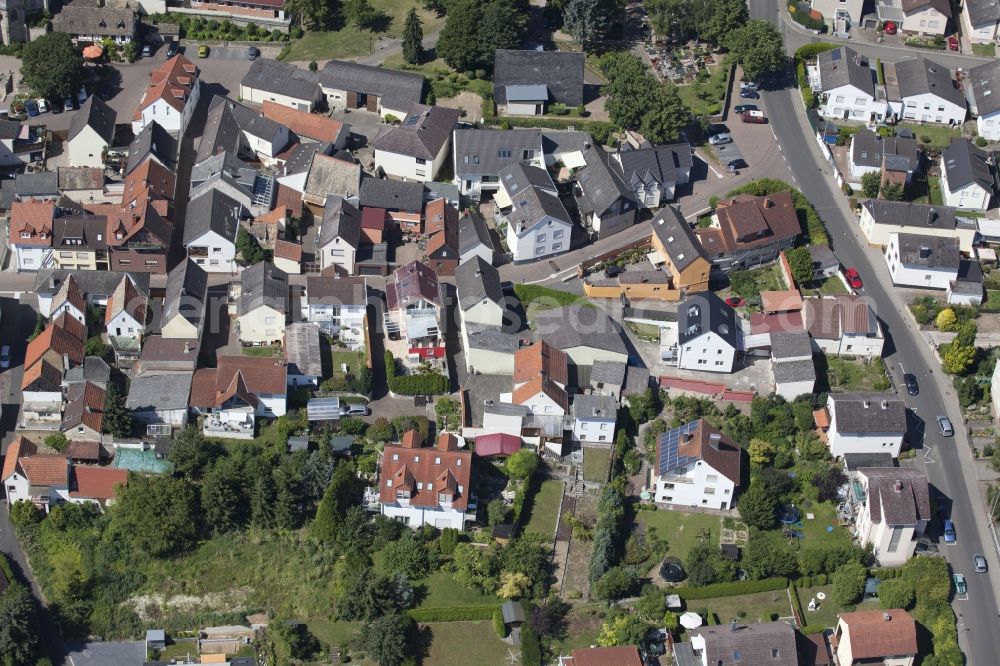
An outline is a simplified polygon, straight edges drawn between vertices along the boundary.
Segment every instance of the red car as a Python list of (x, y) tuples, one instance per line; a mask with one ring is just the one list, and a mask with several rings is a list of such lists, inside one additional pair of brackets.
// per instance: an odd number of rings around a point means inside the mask
[(959, 40), (957, 36), (953, 35), (946, 38), (948, 39), (946, 41), (949, 50), (954, 51), (959, 51), (960, 49)]
[(852, 268), (845, 269), (844, 274), (851, 288), (856, 289), (860, 289), (864, 286), (856, 268)]
[(726, 299), (725, 300), (726, 305), (733, 307), (739, 307), (744, 305), (744, 300), (739, 297), (734, 296)]
[(892, 21), (886, 21), (884, 25), (884, 32), (888, 35), (895, 35), (897, 32), (897, 25)]

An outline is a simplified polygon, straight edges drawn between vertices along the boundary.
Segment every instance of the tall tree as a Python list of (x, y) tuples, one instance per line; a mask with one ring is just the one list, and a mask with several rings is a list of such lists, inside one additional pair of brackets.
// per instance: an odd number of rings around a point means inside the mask
[(785, 65), (786, 59), (783, 40), (781, 34), (773, 24), (764, 19), (751, 19), (728, 34), (725, 45), (743, 67), (744, 77), (749, 80), (755, 80), (765, 75), (780, 71)]
[(453, 0), (449, 5), (447, 19), (438, 41), (437, 52), (450, 66), (459, 71), (473, 71), (477, 69), (492, 70), (495, 50), (517, 48), (526, 25), (525, 13), (521, 11), (514, 0), (491, 0), (481, 3), (476, 0)]
[(410, 653), (406, 634), (412, 622), (407, 617), (395, 613), (391, 613), (366, 624), (362, 633), (366, 652), (373, 659), (381, 666), (400, 666)]
[(690, 122), (691, 116), (690, 110), (685, 106), (678, 93), (675, 85), (671, 83), (660, 84), (652, 81), (653, 91), (649, 99), (649, 106), (645, 109), (639, 129), (641, 134), (647, 139), (655, 144), (662, 144), (677, 140), (682, 129)]
[(107, 388), (105, 401), (103, 425), (105, 431), (117, 437), (128, 437), (132, 430), (132, 416), (125, 403), (125, 396), (115, 383), (109, 383)]
[(54, 101), (75, 95), (80, 88), (83, 74), (82, 60), (68, 33), (52, 32), (43, 35), (27, 44), (23, 51), (20, 71), (25, 84), (37, 95)]
[(402, 41), (402, 52), (405, 62), (416, 65), (420, 63), (423, 53), (422, 41), (423, 35), (422, 24), (414, 6), (410, 8), (404, 23)]
[(233, 458), (223, 458), (216, 461), (204, 475), (200, 488), (201, 505), (206, 524), (216, 535), (235, 530), (245, 524), (247, 517), (246, 497), (243, 490), (245, 482), (240, 464)]
[(613, 9), (606, 0), (569, 0), (563, 13), (563, 28), (583, 50), (591, 52), (606, 44), (612, 25)]
[(336, 468), (330, 483), (327, 487), (319, 506), (311, 530), (312, 536), (320, 541), (328, 544), (337, 541), (341, 522), (350, 506), (354, 503), (357, 493), (357, 482), (351, 463), (341, 462)]
[(740, 27), (749, 20), (749, 13), (747, 3), (743, 0), (712, 0), (708, 3), (709, 13), (700, 26), (700, 37), (716, 45), (721, 45), (732, 32)]
[(194, 426), (189, 426), (176, 434), (168, 457), (174, 466), (174, 471), (195, 480), (200, 479), (215, 458), (225, 453), (220, 447), (207, 441), (200, 430)]
[(180, 553), (195, 544), (199, 531), (199, 511), (197, 495), (194, 486), (187, 480), (169, 476), (148, 476), (134, 475), (129, 480), (129, 485), (120, 491), (118, 500), (111, 509), (111, 524), (117, 534), (128, 540), (136, 551), (144, 552), (155, 557), (164, 557)]
[(380, 15), (380, 12), (373, 7), (369, 0), (346, 0), (343, 4), (343, 10), (345, 21), (352, 24), (358, 28), (363, 28), (370, 27)]
[(813, 280), (814, 273), (812, 257), (808, 248), (804, 247), (798, 247), (786, 251), (786, 256), (790, 265), (793, 279), (801, 286), (810, 284)]
[(7, 666), (27, 666), (35, 663), (38, 634), (38, 608), (30, 591), (22, 584), (12, 581), (10, 587), (0, 595), (0, 661)]
[(612, 121), (621, 127), (637, 128), (641, 122), (644, 112), (649, 106), (649, 99), (653, 93), (655, 81), (638, 58), (628, 53), (610, 53), (601, 58), (601, 68), (609, 83), (603, 87), (602, 94), (607, 96), (605, 107)]

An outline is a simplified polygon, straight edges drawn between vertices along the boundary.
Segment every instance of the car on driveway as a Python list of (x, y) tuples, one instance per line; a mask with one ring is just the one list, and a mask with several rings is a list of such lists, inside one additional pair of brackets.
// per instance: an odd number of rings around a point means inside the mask
[(11, 361), (11, 347), (8, 345), (4, 345), (0, 350), (0, 368), (5, 369), (10, 367)]
[(724, 133), (715, 134), (709, 137), (709, 143), (712, 145), (722, 145), (732, 143), (733, 139), (730, 133), (726, 132)]
[(740, 297), (736, 296), (732, 296), (725, 299), (726, 306), (734, 307), (739, 307), (744, 305), (745, 301)]
[(912, 373), (905, 373), (903, 377), (905, 386), (908, 394), (911, 396), (915, 396), (919, 394), (919, 389), (916, 378)]
[(169, 59), (175, 56), (179, 53), (179, 44), (175, 41), (171, 41), (168, 46), (166, 53), (166, 58)]
[(142, 57), (147, 58), (153, 55), (154, 48), (152, 44), (146, 43), (142, 49)]
[(742, 123), (761, 124), (766, 124), (768, 121), (767, 117), (760, 110), (756, 110), (752, 111), (746, 111), (741, 116)]
[(47, 113), (49, 110), (48, 102), (43, 98), (39, 98), (35, 101), (38, 107), (39, 113)]
[(967, 593), (967, 586), (965, 578), (962, 574), (955, 573), (952, 577), (955, 587), (956, 595), (963, 595)]
[(737, 158), (732, 160), (727, 163), (727, 167), (728, 171), (732, 173), (736, 173), (740, 169), (748, 168), (746, 161), (741, 158)]
[(976, 573), (985, 573), (988, 571), (988, 567), (987, 562), (984, 556), (980, 554), (975, 554), (972, 559)]
[(746, 112), (751, 111), (755, 111), (759, 110), (757, 105), (753, 104), (741, 104), (733, 107), (733, 112), (738, 115), (741, 115)]
[(759, 86), (756, 82), (750, 81), (742, 81), (740, 85), (741, 90), (757, 90)]
[(856, 268), (851, 267), (844, 270), (844, 274), (850, 287), (854, 289), (860, 289), (863, 287), (863, 283)]
[(257, 47), (251, 46), (248, 49), (248, 60), (253, 61), (257, 59), (260, 55), (260, 51)]
[(740, 90), (740, 97), (746, 99), (759, 99), (760, 97), (759, 93), (755, 89), (749, 88), (745, 88)]
[(953, 523), (950, 519), (945, 519), (943, 525), (943, 536), (945, 543), (952, 544), (957, 543), (957, 537)]
[(940, 434), (945, 437), (950, 437), (954, 435), (954, 429), (950, 420), (947, 416), (938, 416), (936, 419)]
[(30, 117), (36, 117), (40, 115), (40, 112), (37, 103), (33, 100), (26, 100), (24, 103), (26, 113)]
[(207, 58), (209, 54), (209, 47), (206, 45), (201, 45), (198, 50), (198, 58)]

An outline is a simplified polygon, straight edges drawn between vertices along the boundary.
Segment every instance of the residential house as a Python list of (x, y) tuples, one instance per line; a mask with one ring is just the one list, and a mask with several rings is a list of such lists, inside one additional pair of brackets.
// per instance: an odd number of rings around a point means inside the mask
[(338, 150), (344, 148), (350, 135), (350, 125), (334, 118), (294, 108), (264, 99), (261, 109), (264, 117), (277, 122), (285, 126), (298, 137), (329, 144)]
[(54, 320), (58, 318), (60, 314), (64, 313), (86, 328), (87, 301), (75, 277), (71, 274), (66, 280), (61, 283), (51, 301), (49, 309), (49, 316)]
[(66, 389), (75, 384), (89, 382), (106, 389), (110, 378), (111, 368), (102, 358), (95, 356), (85, 356), (83, 364), (72, 366), (63, 373), (62, 387)]
[(409, 112), (399, 125), (380, 135), (374, 141), (374, 158), (376, 170), (380, 169), (387, 176), (408, 181), (422, 182), (433, 181), (448, 155), (453, 131), (461, 115), (458, 109), (416, 104)]
[(918, 652), (916, 622), (906, 611), (901, 609), (869, 610), (841, 613), (832, 639), (836, 641), (835, 653), (839, 666), (857, 666), (880, 663), (896, 666), (914, 666)]
[(474, 519), (476, 505), (472, 492), (472, 452), (458, 449), (458, 439), (450, 433), (441, 433), (434, 447), (422, 447), (418, 437), (403, 437), (400, 445), (386, 445), (382, 454), (378, 478), (379, 500), (382, 514), (413, 528), (429, 525), (439, 529), (450, 528), (462, 530), (466, 521)]
[(115, 488), (119, 485), (127, 485), (127, 470), (73, 465), (64, 454), (38, 454), (36, 445), (20, 436), (10, 444), (5, 458), (1, 477), (6, 493), (8, 509), (19, 500), (31, 501), (37, 508), (46, 513), (53, 507), (62, 503), (107, 502), (113, 499)]
[(57, 188), (65, 198), (63, 202), (65, 206), (69, 200), (68, 208), (73, 203), (85, 204), (96, 201), (117, 202), (118, 198), (115, 192), (105, 191), (104, 172), (104, 167), (56, 167), (57, 181)]
[(273, 257), (273, 261), (276, 266), (290, 275), (302, 273), (302, 268), (303, 248), (302, 244), (280, 238), (274, 239)]
[(796, 331), (778, 331), (770, 333), (772, 365), (775, 382), (775, 393), (790, 401), (800, 396), (814, 393), (816, 378), (812, 345), (809, 335), (803, 330)]
[[(902, 108), (901, 120), (924, 123), (943, 124), (950, 126), (960, 125), (964, 122), (967, 112), (966, 101), (948, 67), (921, 57), (900, 61), (895, 64), (896, 77)], [(926, 8), (930, 11), (938, 11), (930, 4), (938, 4), (950, 12), (949, 3), (943, 0), (924, 0)], [(942, 35), (947, 19), (939, 21)], [(910, 3), (921, 0), (906, 0)]]
[(595, 394), (581, 394), (574, 397), (572, 405), (573, 425), (573, 438), (584, 446), (610, 448), (614, 440), (618, 404), (614, 397)]
[[(993, 94), (994, 90), (1000, 91), (1000, 61), (994, 60), (969, 69), (963, 80), (963, 86), (971, 114), (976, 118), (978, 135), (990, 141), (1000, 140), (1000, 92)], [(981, 7), (986, 3), (982, 0), (971, 0), (971, 3), (966, 3), (966, 8), (970, 4)], [(995, 6), (987, 10), (991, 14), (1000, 15), (1000, 11)], [(995, 24), (991, 29), (995, 30)]]
[(599, 308), (585, 307), (578, 303), (541, 312), (535, 316), (536, 338), (543, 339), (554, 347), (565, 352), (575, 366), (590, 366), (597, 361), (610, 361), (627, 362), (630, 355), (624, 340), (620, 326)]
[(556, 104), (566, 108), (575, 108), (584, 104), (584, 72), (585, 54), (567, 51), (515, 50), (498, 49), (495, 53), (493, 94), (498, 113), (502, 115), (545, 115)]
[(305, 291), (301, 297), (302, 316), (306, 321), (317, 324), (325, 333), (338, 336), (341, 341), (353, 348), (364, 347), (364, 333), (368, 299), (366, 278), (360, 277), (330, 277), (308, 276), (306, 281)]
[(317, 248), (320, 269), (324, 271), (332, 268), (338, 272), (353, 274), (355, 270), (355, 257), (361, 241), (361, 211), (341, 195), (329, 195), (325, 202), (322, 219), (318, 235)]
[(515, 365), (514, 353), (518, 348), (517, 337), (504, 334), (502, 329), (506, 312), (505, 299), (497, 269), (476, 255), (469, 261), (459, 265), (455, 272), (458, 306), (459, 324), (468, 372), (478, 371), (490, 374), (511, 374)]
[[(212, 190), (217, 190), (232, 198), (249, 211), (249, 216), (259, 218), (271, 213), (275, 207), (275, 200), (279, 184), (275, 177), (248, 162), (232, 151), (222, 150), (220, 152), (208, 155), (196, 162), (191, 171), (191, 183), (190, 198), (195, 199)], [(202, 147), (206, 147), (206, 143), (202, 142)], [(280, 215), (286, 214), (282, 210)]]
[(200, 340), (205, 325), (207, 302), (207, 273), (197, 264), (189, 259), (181, 262), (169, 273), (160, 321), (160, 330), (163, 338), (174, 339)]
[(236, 241), (244, 211), (242, 204), (217, 189), (211, 189), (190, 200), (188, 204), (183, 241), (189, 259), (208, 273), (233, 273), (237, 272), (236, 253)]
[(904, 401), (894, 393), (867, 393), (857, 392), (830, 394), (827, 403), (830, 425), (827, 435), (831, 453), (835, 457), (850, 453), (887, 452), (898, 458), (906, 432), (906, 407)]
[(381, 209), (403, 232), (419, 233), (423, 230), (422, 223), (424, 202), (423, 197), (423, 186), (419, 183), (364, 177), (360, 184), (359, 203), (362, 210), (369, 208)]
[(137, 107), (132, 123), (134, 134), (138, 135), (146, 126), (154, 121), (174, 136), (183, 136), (200, 98), (200, 72), (197, 66), (182, 55), (178, 54), (151, 72), (149, 84), (145, 91), (143, 99)]
[(193, 413), (206, 415), (203, 430), (207, 436), (252, 439), (254, 435), (254, 424), (257, 417), (277, 418), (285, 414), (287, 407), (287, 365), (280, 359), (242, 356), (219, 356), (216, 368), (199, 368), (192, 377), (189, 405)]
[(620, 178), (632, 192), (634, 199), (640, 207), (650, 209), (658, 208), (675, 198), (677, 186), (688, 184), (693, 160), (693, 152), (690, 145), (685, 143), (656, 146), (645, 146), (635, 149), (626, 144), (619, 144), (619, 149), (612, 155), (614, 164)]
[(385, 289), (387, 308), (385, 323), (387, 337), (394, 339), (404, 338), (412, 348), (421, 347), (443, 350), (444, 343), (441, 324), (443, 302), (437, 276), (433, 269), (418, 261), (414, 260), (396, 269)]
[(865, 358), (881, 358), (885, 339), (875, 311), (866, 300), (856, 296), (838, 295), (838, 296), (809, 298), (803, 299), (802, 319), (805, 330), (811, 335), (815, 350), (827, 354), (853, 356)]
[(173, 201), (176, 188), (176, 174), (156, 159), (150, 157), (142, 162), (126, 175), (122, 195), (122, 206), (129, 206), (135, 205), (146, 197), (152, 196), (153, 198)]
[(84, 382), (79, 384), (73, 384), (67, 390), (61, 427), (61, 431), (70, 439), (84, 441), (102, 441), (103, 435), (103, 424), (106, 395), (106, 389), (90, 382)]
[(677, 365), (679, 369), (729, 373), (733, 371), (737, 353), (741, 348), (742, 331), (734, 309), (726, 304), (711, 291), (692, 295), (679, 306), (677, 324)]
[(852, 135), (849, 159), (849, 178), (851, 183), (860, 185), (863, 177), (866, 173), (877, 172), (882, 174), (882, 182), (897, 182), (904, 185), (910, 182), (912, 175), (921, 168), (921, 151), (916, 139), (909, 137), (881, 137), (867, 130), (861, 130)]
[(192, 372), (180, 372), (160, 374), (141, 374), (132, 378), (130, 382), (126, 405), (136, 423), (155, 428), (148, 428), (147, 432), (151, 434), (160, 431), (154, 426), (167, 426), (171, 428), (183, 428), (188, 424), (189, 400), (192, 384)]
[(107, 220), (105, 216), (97, 215), (70, 215), (55, 218), (52, 222), (52, 261), (59, 269), (83, 271), (108, 270)]
[[(887, 4), (897, 7), (902, 14), (902, 21), (897, 21), (897, 26), (902, 30), (908, 33), (942, 36), (948, 31), (949, 21), (953, 16), (950, 3), (944, 0), (888, 0)], [(882, 4), (878, 8), (882, 10)]]
[(77, 0), (63, 6), (52, 19), (52, 30), (68, 33), (76, 43), (99, 43), (107, 39), (119, 46), (129, 43), (135, 38), (138, 26), (138, 16), (136, 10), (127, 4), (123, 7), (115, 7), (89, 3), (84, 0)]
[(126, 274), (108, 300), (105, 312), (105, 328), (118, 365), (123, 367), (138, 359), (141, 348), (141, 341), (145, 332), (148, 309), (148, 298), (136, 285), (132, 277)]
[(116, 119), (116, 112), (96, 95), (90, 95), (73, 117), (69, 129), (65, 143), (69, 166), (96, 167), (103, 168), (104, 151), (113, 145)]
[(854, 506), (855, 514), (852, 529), (862, 548), (871, 545), (880, 566), (887, 567), (902, 566), (913, 556), (917, 542), (922, 536), (932, 516), (931, 511), (928, 481), (926, 475), (913, 468), (881, 467), (860, 468), (852, 473), (852, 480), (849, 498)]
[(702, 419), (698, 419), (677, 428), (672, 429), (660, 436), (657, 443), (656, 474), (654, 497), (657, 503), (725, 510), (732, 509), (737, 491), (742, 487), (743, 460), (740, 445)]
[(301, 111), (311, 112), (323, 97), (318, 81), (318, 74), (291, 64), (268, 58), (256, 58), (241, 81), (239, 95), (241, 99), (256, 104), (270, 102)]
[(463, 347), (466, 370), (471, 373), (507, 375), (514, 371), (515, 363), (515, 355), (525, 341), (522, 337), (501, 327), (477, 323), (468, 323), (463, 326)]
[[(818, 54), (816, 65), (807, 66), (810, 83), (814, 91), (822, 94), (819, 110), (821, 117), (833, 120), (841, 119), (868, 122), (881, 121), (891, 117), (892, 112), (886, 97), (884, 86), (877, 85), (875, 73), (866, 58), (847, 46)], [(857, 3), (860, 14), (861, 0), (850, 0)], [(860, 16), (854, 19), (854, 23), (860, 23)]]
[(111, 205), (100, 205), (88, 207), (88, 212), (107, 215), (108, 231), (109, 257), (111, 270), (120, 271), (166, 274), (167, 254), (172, 242), (173, 230), (172, 224), (167, 219), (169, 204), (166, 200), (143, 197), (140, 201), (126, 207)]
[(35, 162), (39, 163), (43, 161), (45, 148), (48, 142), (45, 126), (35, 126), (20, 122), (0, 119), (0, 165), (17, 167)]
[(635, 645), (626, 645), (625, 646), (578, 648), (572, 650), (570, 656), (559, 656), (559, 666), (643, 666), (643, 662)]
[(487, 263), (492, 264), (494, 260), (494, 245), (486, 222), (479, 214), (473, 211), (463, 211), (458, 222), (458, 241), (459, 263), (464, 263), (478, 257)]
[[(68, 280), (72, 279), (88, 303), (101, 307), (106, 306), (108, 297), (112, 294), (126, 272), (120, 271), (76, 271), (56, 269), (48, 269), (37, 274), (33, 289), (38, 298), (40, 312), (44, 317), (54, 318), (57, 304), (63, 297), (57, 297)], [(129, 272), (141, 292), (149, 294), (149, 273)]]
[(423, 75), (346, 61), (330, 60), (317, 75), (328, 106), (332, 111), (339, 108), (363, 110), (377, 113), (384, 119), (391, 117), (399, 119), (405, 118), (410, 109), (421, 102), (424, 80)]
[(861, 205), (860, 228), (870, 245), (883, 249), (888, 244), (890, 233), (906, 233), (937, 236), (959, 239), (961, 252), (971, 254), (978, 227), (974, 219), (961, 217), (954, 208), (947, 206), (939, 206), (878, 199), (870, 199)]
[(704, 291), (708, 289), (709, 276), (711, 264), (693, 231), (677, 208), (669, 206), (664, 208), (649, 222), (652, 229), (652, 246), (670, 273), (674, 287), (691, 293)]
[(1000, 6), (990, 0), (967, 0), (962, 4), (960, 18), (962, 34), (966, 36), (973, 44), (989, 44), (995, 41), (1000, 23)]
[(536, 416), (561, 417), (569, 413), (569, 400), (566, 388), (568, 381), (568, 355), (542, 340), (528, 347), (518, 349), (514, 355), (513, 391), (509, 394), (504, 393), (500, 395), (501, 402), (506, 402), (527, 408), (528, 412)]
[(952, 282), (956, 280), (960, 263), (960, 255), (957, 239), (923, 235), (892, 233), (884, 255), (894, 285), (946, 290)]
[(52, 242), (53, 224), (56, 208), (51, 202), (14, 202), (11, 207), (9, 217), (9, 246), (13, 251), (13, 264), (18, 272), (25, 271), (37, 271), (45, 266), (52, 256)]
[(60, 198), (61, 194), (58, 188), (58, 176), (56, 171), (27, 171), (19, 174), (14, 183), (14, 201), (55, 201)]
[(712, 219), (712, 226), (696, 230), (696, 234), (707, 256), (714, 266), (727, 273), (733, 270), (742, 270), (776, 260), (780, 251), (793, 247), (802, 230), (790, 192), (786, 191), (760, 197), (741, 195), (731, 199), (719, 201)]
[(966, 209), (984, 212), (990, 207), (991, 200), (998, 189), (998, 179), (994, 156), (975, 146), (968, 139), (957, 138), (942, 152), (941, 163), (941, 191), (945, 205), (961, 209)]
[(283, 349), (288, 367), (287, 372), (287, 381), (292, 388), (308, 387), (313, 388), (318, 386), (319, 382), (323, 377), (322, 360), (320, 346), (320, 328), (318, 324), (303, 322), (295, 322), (286, 327)]
[(266, 164), (271, 162), (288, 147), (291, 140), (289, 128), (278, 120), (267, 117), (260, 112), (218, 94), (212, 98), (209, 108), (203, 138), (198, 150), (198, 161), (224, 150), (236, 155), (246, 156), (252, 159), (259, 159)]
[(760, 666), (802, 666), (808, 662), (800, 661), (797, 645), (798, 633), (793, 625), (786, 621), (742, 623), (735, 619), (728, 625), (701, 627), (688, 631), (688, 641), (673, 643), (673, 663), (677, 666), (710, 666), (736, 664)]
[(459, 186), (461, 194), (478, 202), (483, 196), (494, 194), (500, 188), (500, 171), (506, 167), (519, 162), (526, 162), (536, 167), (544, 167), (542, 132), (537, 129), (513, 129), (509, 130), (489, 129), (455, 129), (453, 136), (453, 163), (454, 183)]
[(168, 169), (172, 170), (176, 163), (178, 152), (177, 140), (158, 123), (151, 123), (135, 136), (129, 147), (128, 155), (126, 159), (125, 176), (149, 159), (153, 159)]
[(506, 227), (507, 245), (515, 263), (535, 260), (569, 250), (573, 224), (568, 212), (558, 196), (558, 192), (547, 171), (542, 168), (523, 163), (516, 163), (501, 169), (501, 186), (494, 199), (497, 206), (495, 220)]
[(586, 166), (577, 169), (575, 175), (574, 193), (584, 226), (594, 238), (606, 238), (627, 228), (635, 223), (637, 207), (634, 191), (635, 183), (627, 184), (623, 174), (619, 173), (618, 164), (597, 143), (585, 143), (581, 154)]
[(442, 198), (428, 203), (426, 207), (426, 231), (429, 236), (426, 246), (427, 263), (441, 276), (452, 277), (460, 261), (458, 232), (458, 210), (449, 204)]
[(835, 254), (828, 245), (810, 245), (809, 250), (813, 265), (813, 275), (816, 280), (832, 277), (839, 272), (841, 265), (839, 260)]
[(241, 291), (237, 303), (237, 323), (239, 341), (245, 345), (264, 345), (283, 341), (289, 296), (288, 275), (270, 263), (261, 262), (244, 270), (240, 276)]
[(955, 279), (949, 282), (946, 294), (946, 299), (949, 304), (971, 306), (978, 307), (982, 303), (984, 294), (983, 275), (982, 269), (978, 261), (961, 259), (959, 263), (958, 273)]
[(361, 243), (364, 245), (375, 245), (383, 243), (386, 232), (387, 221), (388, 215), (385, 209), (373, 207), (367, 207), (361, 210), (360, 227)]
[(316, 206), (324, 204), (329, 194), (338, 195), (348, 199), (356, 200), (360, 193), (361, 181), (361, 166), (353, 162), (316, 152), (314, 153), (305, 178), (302, 193), (304, 202)]
[(591, 367), (589, 382), (589, 388), (591, 393), (598, 395), (611, 396), (617, 401), (621, 399), (623, 386), (625, 386), (628, 366), (624, 363), (609, 361), (597, 361)]

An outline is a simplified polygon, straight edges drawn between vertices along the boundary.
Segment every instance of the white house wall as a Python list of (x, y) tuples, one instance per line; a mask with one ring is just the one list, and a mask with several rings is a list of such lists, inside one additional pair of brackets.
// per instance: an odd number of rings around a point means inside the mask
[[(189, 252), (189, 258), (207, 272), (212, 273), (235, 273), (237, 268), (235, 260), (236, 252), (235, 244), (212, 230), (185, 245)], [(190, 249), (195, 248), (206, 248), (207, 256), (194, 256), (190, 254)]]
[(682, 469), (676, 470), (669, 475), (657, 476), (655, 487), (655, 502), (687, 507), (697, 507), (724, 510), (732, 508), (735, 485), (729, 478), (721, 474), (707, 463), (699, 460)]
[(465, 515), (462, 511), (410, 506), (399, 506), (382, 504), (382, 514), (388, 517), (399, 520), (411, 528), (415, 528), (425, 525), (430, 525), (439, 529), (449, 528), (464, 530)]
[(961, 124), (965, 119), (967, 111), (965, 105), (959, 106), (936, 95), (927, 93), (903, 98), (903, 119), (917, 122), (947, 125), (952, 124)]

